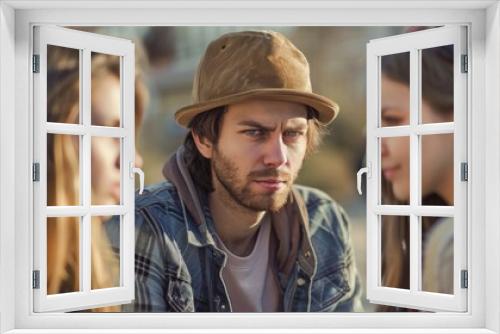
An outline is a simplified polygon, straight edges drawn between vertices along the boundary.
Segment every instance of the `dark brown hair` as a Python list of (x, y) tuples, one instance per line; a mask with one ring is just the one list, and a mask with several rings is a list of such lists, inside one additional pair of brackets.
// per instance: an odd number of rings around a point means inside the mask
[[(421, 86), (422, 90), (422, 99), (429, 103), (434, 110), (442, 112), (453, 112), (453, 91), (454, 83), (453, 60), (453, 45), (446, 46), (437, 47), (422, 50), (421, 63), (422, 82)], [(381, 64), (382, 74), (390, 79), (404, 84), (409, 86), (410, 82), (410, 58), (408, 53), (399, 53), (381, 57)]]
[[(194, 181), (200, 189), (208, 193), (213, 191), (210, 159), (205, 158), (198, 150), (193, 138), (192, 132), (214, 144), (217, 144), (219, 137), (224, 114), (227, 110), (227, 106), (222, 106), (199, 114), (192, 119), (188, 126), (191, 131), (186, 136), (184, 141), (185, 151), (185, 161), (189, 171)], [(308, 112), (307, 116), (308, 120), (307, 141), (307, 145), (306, 156), (316, 151), (319, 146), (326, 131), (325, 126), (319, 122), (316, 116), (318, 112), (311, 107), (307, 107)]]

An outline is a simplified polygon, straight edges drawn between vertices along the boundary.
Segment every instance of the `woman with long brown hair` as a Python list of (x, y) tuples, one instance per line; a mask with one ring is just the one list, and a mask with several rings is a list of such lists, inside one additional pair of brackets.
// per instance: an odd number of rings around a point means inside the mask
[[(47, 294), (54, 294), (79, 291), (79, 248), (80, 236), (79, 217), (59, 217), (47, 219)], [(79, 104), (80, 94), (78, 50), (49, 46), (48, 51), (47, 109), (49, 122), (79, 124)], [(47, 206), (80, 205), (79, 140), (77, 136), (50, 134), (47, 140), (47, 161), (48, 165)], [(120, 126), (121, 109), (120, 84), (120, 62), (119, 57), (101, 54), (92, 54), (91, 63), (91, 115), (92, 125), (113, 127)], [(116, 138), (100, 137), (93, 137), (91, 152), (91, 191), (92, 205), (107, 205), (120, 204), (120, 168), (125, 168), (120, 166), (120, 140)], [(97, 216), (91, 220), (91, 289), (98, 289), (118, 286), (120, 267), (119, 260), (112, 249), (103, 223), (111, 217)], [(141, 123), (148, 97), (147, 91), (142, 79), (140, 67), (136, 66), (135, 91), (135, 115), (136, 137)], [(119, 307), (100, 307), (92, 311), (118, 311)], [(142, 158), (136, 153), (136, 165), (142, 165)]]
[[(423, 50), (421, 59), (422, 97), (420, 123), (453, 122), (453, 46), (444, 46), (435, 48)], [(422, 291), (450, 294), (453, 293), (453, 219), (444, 217), (421, 217), (422, 233)], [(426, 135), (421, 137), (421, 205), (434, 205), (453, 206), (453, 167), (453, 133), (444, 135)], [(381, 82), (381, 126), (410, 125), (409, 101), (410, 63), (408, 53), (401, 53), (382, 57), (381, 64), (382, 77)], [(410, 235), (409, 217), (399, 216), (383, 216), (382, 221), (382, 286), (405, 289), (409, 289)], [(399, 205), (408, 205), (410, 194), (410, 142), (408, 136), (384, 138), (381, 141), (382, 185), (382, 204)], [(380, 306), (378, 311), (401, 311), (405, 309), (387, 306)]]

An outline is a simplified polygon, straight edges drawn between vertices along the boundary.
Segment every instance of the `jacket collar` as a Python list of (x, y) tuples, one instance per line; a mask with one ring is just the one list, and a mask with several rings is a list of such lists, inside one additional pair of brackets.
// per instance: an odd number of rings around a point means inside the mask
[[(307, 211), (303, 198), (293, 187), (286, 204), (278, 212), (270, 214), (276, 245), (276, 258), (278, 266), (278, 270), (288, 276), (291, 272), (296, 261), (304, 272), (311, 277), (316, 273), (316, 257), (311, 242)], [(208, 195), (195, 186), (183, 157), (185, 148), (182, 144), (163, 166), (163, 174), (176, 188), (180, 198), (184, 217), (187, 226), (188, 242), (195, 246), (201, 247), (209, 245), (215, 246), (214, 236), (216, 232), (208, 204)], [(190, 224), (187, 218), (187, 211), (191, 216), (195, 224)]]

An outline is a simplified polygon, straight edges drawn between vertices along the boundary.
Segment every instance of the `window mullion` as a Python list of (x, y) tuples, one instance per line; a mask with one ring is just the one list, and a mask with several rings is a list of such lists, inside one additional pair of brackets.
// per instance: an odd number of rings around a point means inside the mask
[[(91, 287), (91, 216), (90, 212), (91, 198), (91, 138), (90, 133), (86, 132), (83, 136), (82, 145), (82, 168), (81, 189), (83, 189), (83, 205), (85, 212), (82, 221), (80, 237), (80, 249), (81, 253), (80, 270), (80, 278), (82, 281), (81, 287), (84, 292), (90, 291)], [(80, 84), (82, 104), (81, 114), (83, 127), (87, 129), (90, 127), (91, 119), (91, 54), (89, 49), (83, 49), (81, 54), (83, 59), (80, 63), (82, 67), (81, 77), (82, 79)]]
[(452, 206), (426, 206), (392, 205), (378, 205), (374, 207), (373, 212), (378, 215), (395, 215), (408, 216), (414, 214), (418, 216), (443, 217), (453, 217), (455, 214), (456, 208)]
[(120, 270), (120, 284), (130, 289), (129, 294), (133, 299), (134, 293), (134, 281), (135, 277), (134, 264), (135, 253), (134, 222), (133, 218), (135, 202), (133, 176), (130, 175), (130, 168), (135, 158), (135, 145), (134, 112), (135, 98), (134, 94), (126, 94), (127, 91), (134, 91), (135, 59), (132, 43), (130, 50), (120, 61), (120, 69), (123, 80), (121, 82), (121, 111), (122, 127), (126, 135), (123, 139), (121, 147), (122, 166), (121, 169), (121, 180), (123, 197), (122, 204), (128, 213), (120, 218), (120, 257), (121, 261)]
[[(419, 205), (420, 191), (420, 181), (421, 177), (419, 168), (420, 162), (419, 138), (416, 130), (418, 126), (418, 119), (420, 104), (420, 54), (417, 48), (410, 51), (410, 127), (411, 131), (410, 136), (410, 205), (413, 209)], [(413, 292), (419, 290), (420, 282), (420, 268), (421, 256), (420, 237), (419, 218), (412, 209), (410, 216), (410, 290)]]
[(443, 134), (454, 133), (455, 129), (455, 127), (454, 122), (445, 122), (441, 123), (438, 123), (420, 124), (416, 126), (416, 134), (421, 135), (428, 135)]
[(127, 135), (126, 130), (122, 128), (118, 128), (101, 126), (95, 126), (75, 124), (56, 123), (52, 122), (47, 122), (47, 133), (60, 134), (73, 135), (77, 135), (81, 136), (86, 134), (90, 134), (91, 136), (108, 137), (118, 137), (122, 138)]

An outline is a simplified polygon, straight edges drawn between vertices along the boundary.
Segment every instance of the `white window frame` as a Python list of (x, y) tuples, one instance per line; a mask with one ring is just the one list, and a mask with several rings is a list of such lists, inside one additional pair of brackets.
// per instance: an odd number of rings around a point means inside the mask
[[(367, 236), (378, 236), (367, 238), (367, 297), (371, 303), (398, 306), (431, 311), (454, 311), (463, 312), (467, 310), (467, 289), (461, 287), (461, 270), (467, 270), (467, 181), (461, 179), (460, 171), (461, 163), (467, 163), (467, 83), (470, 72), (462, 73), (462, 55), (467, 55), (467, 26), (452, 25), (372, 40), (367, 45), (367, 140), (366, 159), (369, 170), (367, 174)], [(422, 95), (421, 50), (446, 45), (453, 45), (454, 110), (452, 122), (425, 124), (421, 122)], [(432, 293), (422, 290), (422, 233), (419, 220), (423, 216), (439, 217), (444, 216), (453, 217), (453, 294)], [(422, 155), (421, 136), (431, 134), (453, 134), (454, 206), (426, 206), (421, 203), (422, 165)], [(381, 62), (382, 57), (407, 51), (410, 64), (409, 125), (381, 127), (381, 79), (382, 75)], [(382, 272), (382, 218), (385, 215), (409, 216), (410, 235), (409, 289), (400, 289), (393, 287), (384, 287), (381, 282)], [(385, 138), (403, 136), (409, 138), (410, 192), (410, 200), (408, 205), (392, 205), (381, 203), (381, 139)]]
[[(34, 312), (83, 310), (96, 307), (129, 303), (134, 297), (134, 256), (135, 252), (134, 225), (134, 175), (133, 170), (135, 155), (134, 83), (135, 63), (134, 44), (129, 40), (63, 28), (56, 26), (42, 25), (34, 27), (33, 52), (39, 56), (39, 73), (33, 73), (33, 118), (34, 138), (33, 145), (34, 161), (39, 167), (39, 180), (33, 184), (34, 212), (33, 236), (34, 240), (33, 269), (38, 271), (38, 288), (34, 289)], [(47, 295), (47, 217), (76, 217), (81, 217), (79, 224), (79, 269), (80, 277), (79, 292)], [(47, 118), (47, 57), (47, 45), (70, 48), (78, 50), (80, 87), (79, 124), (70, 124), (49, 122)], [(47, 206), (47, 134), (62, 134), (79, 136), (79, 151), (80, 201), (79, 205), (63, 206)], [(91, 56), (93, 52), (120, 57), (120, 127), (93, 126), (91, 119)], [(91, 220), (93, 215), (119, 216), (120, 264), (119, 286), (95, 290), (91, 290)], [(93, 137), (111, 137), (120, 139), (120, 203), (113, 205), (92, 205), (91, 194), (91, 146)]]
[[(500, 149), (500, 96), (500, 9), (497, 1), (305, 1), (285, 2), (281, 0), (228, 2), (218, 1), (207, 2), (190, 0), (168, 2), (150, 1), (71, 1), (25, 1), (7, 0), (0, 3), (0, 201), (0, 333), (45, 333), (49, 332), (82, 333), (109, 333), (128, 328), (128, 333), (146, 332), (140, 328), (167, 328), (163, 332), (187, 332), (178, 328), (191, 328), (190, 333), (254, 332), (335, 333), (347, 332), (390, 333), (500, 333), (500, 228), (497, 223), (500, 212)], [(277, 25), (433, 25), (444, 24), (468, 24), (471, 29), (471, 102), (468, 123), (469, 143), (469, 198), (468, 219), (475, 228), (468, 230), (470, 267), (468, 309), (467, 313), (353, 314), (161, 314), (32, 314), (31, 264), (32, 188), (31, 178), (32, 137), (30, 64), (30, 33), (32, 24), (85, 25)]]

